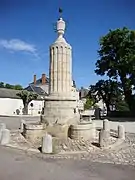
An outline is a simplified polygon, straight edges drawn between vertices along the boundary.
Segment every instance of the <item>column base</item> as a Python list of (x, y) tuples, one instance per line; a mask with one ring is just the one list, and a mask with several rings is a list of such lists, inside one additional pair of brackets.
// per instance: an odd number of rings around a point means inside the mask
[(45, 100), (45, 105), (44, 114), (41, 119), (42, 124), (43, 123), (56, 124), (56, 123), (61, 124), (66, 124), (72, 119), (73, 122), (74, 120), (74, 124), (77, 120), (78, 119), (79, 121), (79, 113), (77, 119), (77, 115), (75, 111), (76, 107), (76, 99), (71, 97), (72, 98), (62, 97), (56, 97), (48, 96)]

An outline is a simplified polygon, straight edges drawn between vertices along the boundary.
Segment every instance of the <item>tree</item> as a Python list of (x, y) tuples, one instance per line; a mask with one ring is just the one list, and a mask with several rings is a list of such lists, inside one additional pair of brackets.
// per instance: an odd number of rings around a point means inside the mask
[(23, 102), (24, 108), (23, 114), (27, 115), (28, 113), (28, 107), (29, 103), (33, 100), (36, 100), (38, 96), (37, 94), (24, 90), (22, 91), (18, 93), (17, 92), (17, 96), (21, 98)]
[(126, 100), (123, 100), (116, 102), (116, 106), (115, 106), (117, 111), (129, 111), (129, 109), (128, 104), (124, 101)]
[(84, 105), (84, 110), (90, 109), (94, 104), (94, 102), (92, 98), (86, 98), (86, 101)]
[(0, 82), (0, 88), (4, 88), (4, 82)]
[(22, 86), (18, 84), (16, 85), (12, 85), (7, 83), (5, 84), (4, 82), (0, 82), (0, 88), (14, 89), (17, 90), (22, 90), (24, 88)]
[(7, 83), (6, 85), (5, 83), (5, 88), (10, 89), (14, 89), (14, 86)]
[(107, 112), (111, 111), (110, 110), (110, 106), (112, 106), (116, 104), (116, 102), (118, 102), (121, 98), (122, 100), (122, 92), (120, 84), (115, 81), (109, 80), (99, 80), (95, 85), (91, 85), (89, 91), (88, 96), (91, 98), (95, 99), (95, 102), (97, 102), (101, 100), (104, 100), (102, 101), (106, 104)]
[(17, 84), (18, 85), (14, 85), (14, 89), (17, 90), (23, 90), (23, 87), (21, 85)]
[(98, 52), (99, 56), (99, 60), (96, 63), (96, 68), (95, 72), (99, 75), (104, 76), (102, 75), (107, 75), (109, 78), (114, 79), (121, 82), (125, 97), (125, 100), (128, 105), (130, 110), (134, 110), (135, 101), (135, 97), (133, 93), (133, 89), (135, 88), (135, 31), (131, 30), (128, 30), (128, 29), (124, 27), (123, 29), (117, 29), (113, 31), (111, 29), (108, 34), (104, 36), (100, 39), (100, 48)]

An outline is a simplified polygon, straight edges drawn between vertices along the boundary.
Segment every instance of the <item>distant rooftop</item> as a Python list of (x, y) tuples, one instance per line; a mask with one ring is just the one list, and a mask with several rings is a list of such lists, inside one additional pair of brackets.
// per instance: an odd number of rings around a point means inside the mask
[[(18, 99), (22, 99), (16, 95), (18, 93), (22, 91), (23, 90), (17, 90), (4, 88), (0, 88), (0, 98), (5, 98)], [(37, 93), (39, 95), (37, 99), (41, 99), (41, 95)], [(34, 92), (34, 91), (33, 90), (33, 92)], [(36, 93), (36, 92), (35, 91), (35, 93)]]
[(29, 86), (25, 88), (25, 90), (37, 93), (39, 95), (43, 96), (47, 96), (48, 95), (42, 88), (37, 86), (33, 84), (29, 84)]

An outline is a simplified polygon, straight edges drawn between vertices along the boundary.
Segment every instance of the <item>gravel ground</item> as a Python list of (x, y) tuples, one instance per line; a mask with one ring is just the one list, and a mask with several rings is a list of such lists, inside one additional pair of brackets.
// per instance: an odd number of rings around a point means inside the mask
[[(97, 162), (107, 163), (105, 162), (120, 164), (130, 164), (135, 166), (135, 122), (122, 122), (119, 124), (123, 124), (126, 128), (126, 132), (127, 131), (131, 133), (126, 133), (126, 139), (124, 143), (120, 146), (114, 149), (110, 150), (104, 150), (100, 149), (95, 146), (89, 146), (90, 149), (89, 152), (88, 152), (84, 154), (64, 155), (51, 155), (35, 154), (35, 156), (37, 156), (40, 158), (62, 158), (69, 159), (67, 158), (76, 159), (85, 159)], [(5, 122), (8, 128), (12, 130), (13, 129), (18, 129), (20, 124), (20, 118), (16, 117), (0, 117), (0, 122)], [(17, 145), (16, 143), (18, 140), (21, 144), (21, 146), (25, 147), (28, 149), (32, 147), (32, 144), (29, 143), (23, 140), (21, 136), (16, 136), (16, 134), (14, 134), (15, 141), (12, 141), (12, 144)], [(110, 125), (111, 128), (116, 129), (118, 128), (116, 128), (119, 123), (120, 122), (112, 122)], [(39, 117), (27, 118), (26, 117), (23, 119), (30, 120), (35, 120), (35, 121), (39, 120)], [(98, 126), (98, 122), (100, 123), (100, 127), (102, 127), (102, 121), (95, 121), (96, 126)], [(29, 152), (27, 153), (30, 155), (33, 153)]]
[[(118, 164), (127, 164), (134, 165), (135, 167), (135, 134), (133, 133), (126, 133), (126, 139), (120, 146), (110, 149), (101, 149), (98, 147), (94, 145), (89, 141), (83, 141), (85, 140), (77, 141), (79, 140), (73, 141), (74, 140), (63, 141), (59, 141), (59, 143), (57, 142), (58, 147), (57, 148), (56, 152), (60, 152), (61, 150), (61, 154), (53, 154), (49, 155), (41, 154), (40, 153), (33, 156), (37, 156), (38, 158), (45, 159), (51, 158), (56, 159), (62, 159), (60, 158), (67, 159), (84, 159), (89, 160), (95, 162), (109, 163)], [(27, 149), (36, 147), (36, 146), (25, 141), (25, 139), (20, 135), (19, 131), (17, 132), (15, 132), (13, 136), (12, 134), (11, 143), (9, 144), (26, 147)], [(111, 138), (109, 144), (113, 143), (112, 144), (116, 142), (116, 138)], [(30, 152), (27, 153), (31, 156), (33, 154)], [(97, 138), (95, 141), (95, 144), (97, 144)], [(81, 152), (79, 154), (78, 151), (80, 151)], [(83, 153), (81, 153), (82, 150)]]

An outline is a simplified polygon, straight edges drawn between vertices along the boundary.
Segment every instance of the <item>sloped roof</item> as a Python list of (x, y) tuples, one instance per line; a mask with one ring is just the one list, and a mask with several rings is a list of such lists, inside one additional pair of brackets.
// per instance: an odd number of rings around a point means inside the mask
[(21, 98), (16, 95), (19, 91), (20, 93), (20, 90), (8, 89), (4, 88), (0, 88), (0, 98), (12, 98), (19, 99)]
[(34, 84), (30, 84), (29, 86), (25, 88), (25, 90), (34, 92), (38, 94), (39, 95), (43, 96), (47, 96), (48, 94), (40, 87), (35, 86)]
[(89, 90), (85, 88), (81, 88), (79, 92), (79, 93), (80, 98), (85, 98), (87, 95), (89, 91)]
[[(22, 99), (16, 95), (18, 93), (22, 91), (23, 90), (17, 90), (4, 88), (0, 88), (0, 98), (5, 98), (18, 99)], [(40, 94), (37, 99), (40, 100), (38, 99), (42, 99), (41, 98)]]

